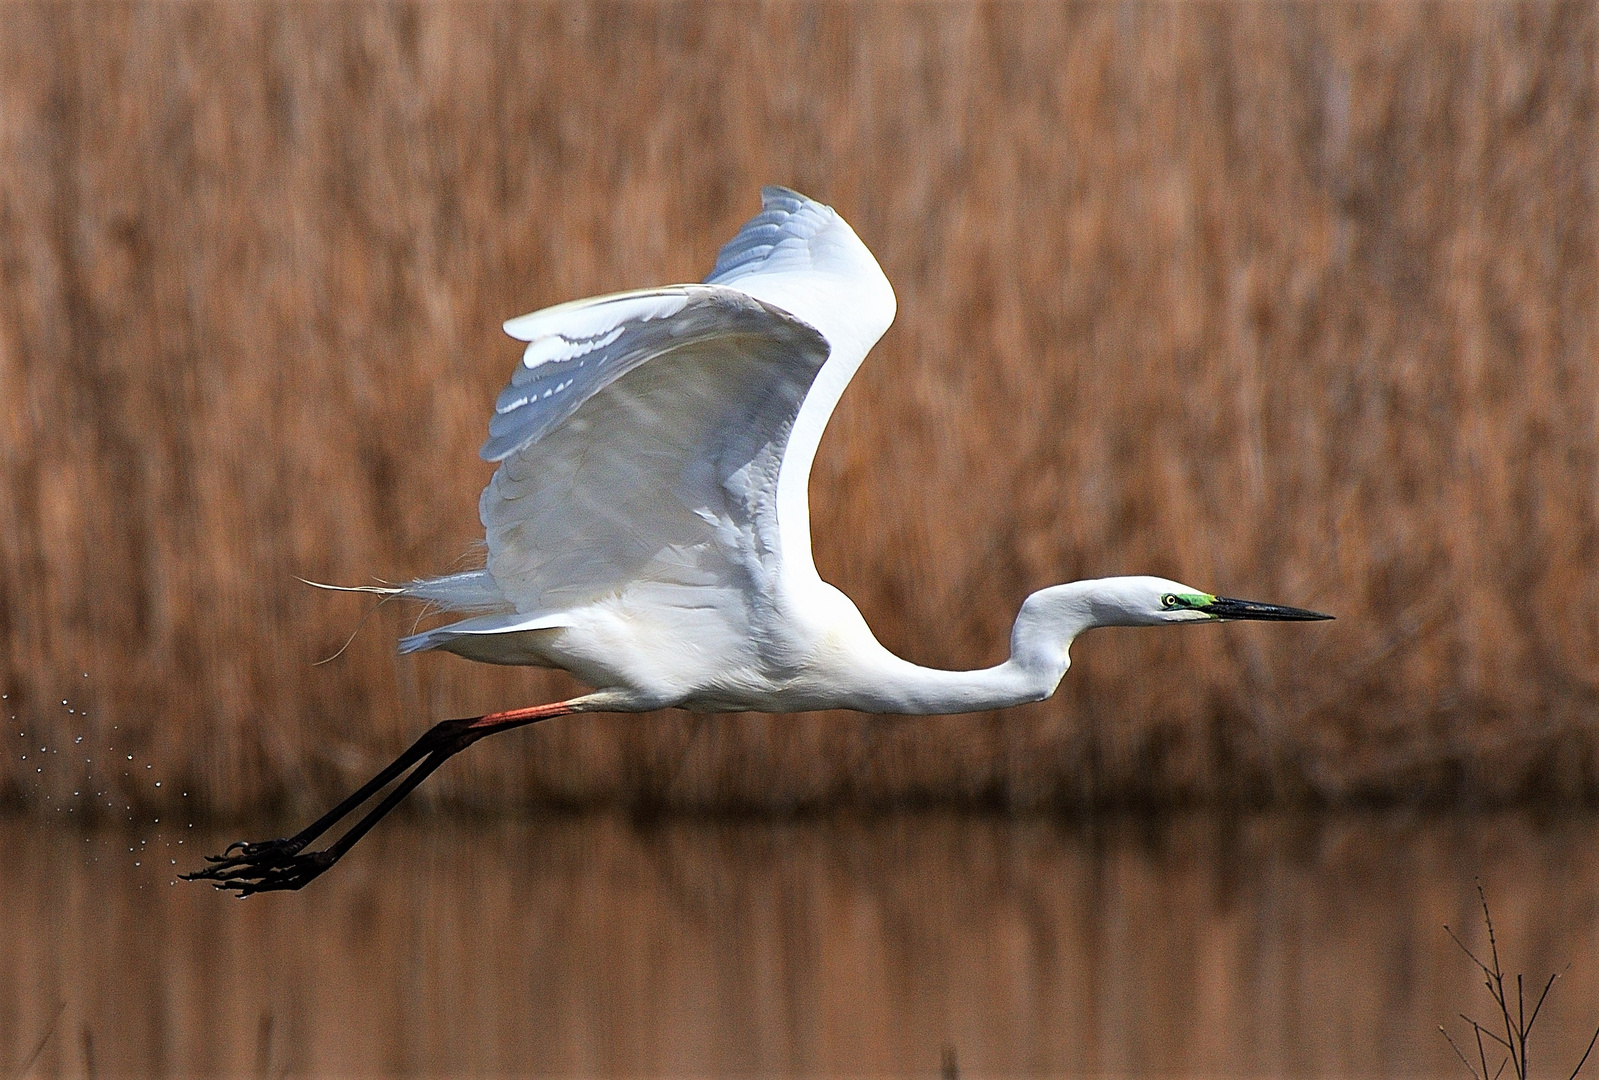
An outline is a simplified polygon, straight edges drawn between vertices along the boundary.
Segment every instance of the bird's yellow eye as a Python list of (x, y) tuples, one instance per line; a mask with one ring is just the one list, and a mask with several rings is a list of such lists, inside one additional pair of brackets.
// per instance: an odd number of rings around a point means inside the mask
[(1161, 597), (1161, 602), (1164, 609), (1173, 609), (1179, 606), (1179, 602), (1177, 596), (1173, 594), (1166, 594)]

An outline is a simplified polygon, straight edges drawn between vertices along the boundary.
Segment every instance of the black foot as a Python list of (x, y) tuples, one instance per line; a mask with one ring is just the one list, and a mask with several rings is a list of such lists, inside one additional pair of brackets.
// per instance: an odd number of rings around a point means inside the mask
[[(210, 881), (218, 889), (236, 891), (241, 898), (258, 892), (300, 889), (325, 872), (378, 822), (446, 760), (490, 733), (527, 725), (546, 718), (576, 711), (571, 703), (563, 702), (471, 718), (442, 721), (434, 726), (367, 783), (294, 837), (256, 843), (234, 843), (219, 856), (207, 856), (208, 867), (181, 876), (188, 881)], [(358, 809), (393, 782), (394, 786), (378, 805), (361, 818), (334, 843), (320, 851), (304, 852), (304, 848)]]
[(257, 892), (299, 889), (320, 875), (336, 861), (337, 855), (327, 850), (300, 854), (305, 842), (280, 839), (256, 843), (237, 842), (229, 846), (222, 855), (205, 857), (211, 865), (192, 873), (181, 875), (185, 880), (204, 880), (212, 882), (217, 889), (236, 890), (241, 898)]

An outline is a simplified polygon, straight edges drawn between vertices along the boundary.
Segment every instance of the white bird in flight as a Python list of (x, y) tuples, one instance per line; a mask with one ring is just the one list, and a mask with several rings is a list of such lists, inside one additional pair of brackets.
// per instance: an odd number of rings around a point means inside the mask
[[(439, 649), (482, 662), (564, 668), (594, 690), (568, 700), (440, 723), (350, 798), (293, 838), (232, 846), (190, 876), (240, 893), (299, 888), (323, 872), (442, 762), (484, 736), (568, 713), (657, 710), (794, 712), (833, 709), (900, 714), (964, 714), (1051, 697), (1069, 666), (1073, 638), (1089, 628), (1240, 619), (1311, 620), (1330, 618), (1313, 611), (1222, 598), (1158, 576), (1113, 577), (1048, 587), (1027, 597), (1013, 626), (1009, 659), (980, 671), (945, 671), (909, 663), (882, 647), (849, 597), (820, 578), (812, 561), (807, 481), (824, 428), (852, 376), (896, 315), (895, 294), (872, 254), (834, 210), (787, 189), (767, 187), (760, 212), (723, 248), (706, 282), (632, 291), (567, 303), (507, 321), (505, 331), (528, 345), (492, 416), (482, 458), (500, 465), (479, 500), (488, 549), (485, 568), (369, 591), (421, 600), (470, 617), (401, 640), (401, 653)], [(408, 770), (410, 774), (332, 846), (308, 853), (307, 845)]]

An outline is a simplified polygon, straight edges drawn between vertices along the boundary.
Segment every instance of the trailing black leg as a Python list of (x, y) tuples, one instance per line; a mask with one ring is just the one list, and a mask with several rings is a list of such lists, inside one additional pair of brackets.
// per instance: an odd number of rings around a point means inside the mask
[[(435, 725), (376, 776), (305, 829), (288, 838), (252, 843), (236, 842), (219, 855), (206, 857), (209, 865), (181, 877), (212, 882), (219, 889), (236, 890), (241, 897), (257, 892), (299, 889), (327, 870), (403, 799), (448, 759), (485, 736), (575, 711), (567, 702), (561, 702), (464, 719), (448, 720)], [(307, 852), (303, 849), (402, 775), (394, 789), (334, 843), (318, 851)]]

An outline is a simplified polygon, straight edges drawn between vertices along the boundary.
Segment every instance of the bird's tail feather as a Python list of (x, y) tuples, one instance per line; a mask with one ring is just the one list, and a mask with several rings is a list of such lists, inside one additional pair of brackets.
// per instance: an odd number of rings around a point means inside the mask
[(301, 579), (304, 583), (323, 590), (371, 594), (385, 598), (399, 597), (431, 604), (444, 611), (468, 613), (504, 612), (514, 610), (514, 606), (499, 589), (485, 568), (464, 572), (414, 580), (400, 585), (377, 585), (341, 586)]
[(402, 595), (405, 591), (403, 587), (383, 586), (342, 586), (319, 582), (303, 578), (296, 578), (303, 583), (318, 589), (330, 591), (365, 593), (387, 597), (389, 596)]
[(430, 603), (445, 611), (467, 613), (513, 612), (515, 606), (500, 589), (486, 569), (477, 569), (437, 577), (414, 580), (402, 587), (401, 596)]
[[(367, 613), (338, 652), (318, 663), (325, 664), (343, 654), (376, 609), (394, 598), (417, 600), (441, 611), (487, 614), (501, 614), (514, 611), (514, 606), (499, 589), (485, 568), (471, 571), (415, 580), (401, 585), (340, 586), (299, 578), (304, 583), (323, 590), (373, 595), (381, 598)], [(430, 631), (401, 639), (401, 654), (434, 647), (446, 638)]]

